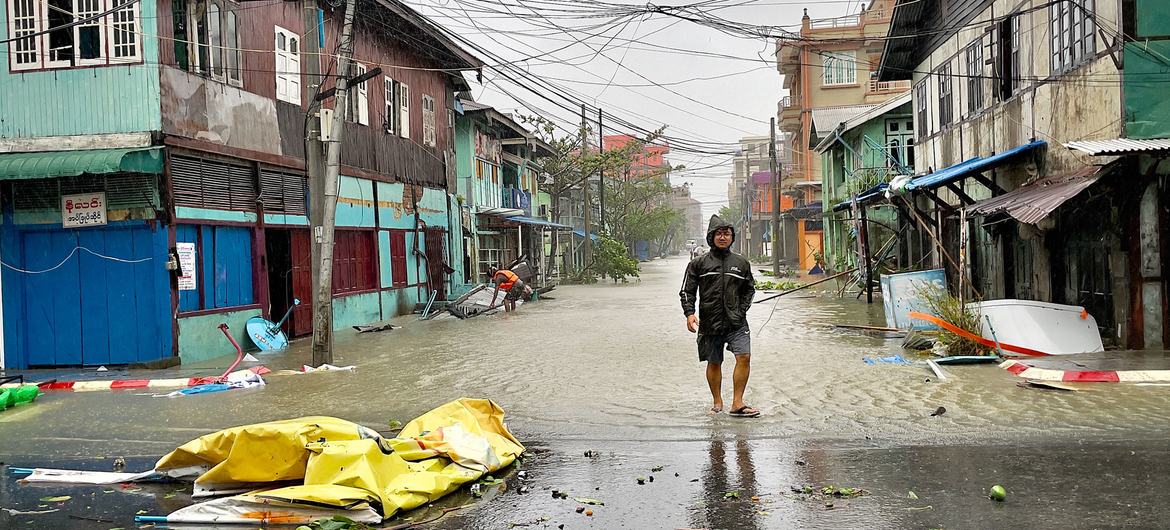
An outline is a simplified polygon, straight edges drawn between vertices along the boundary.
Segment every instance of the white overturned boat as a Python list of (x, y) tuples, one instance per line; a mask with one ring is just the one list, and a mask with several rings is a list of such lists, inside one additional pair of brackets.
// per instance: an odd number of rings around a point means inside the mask
[(982, 336), (986, 339), (1028, 348), (1054, 355), (1061, 355), (1104, 351), (1103, 345), (1096, 320), (1083, 307), (1015, 299), (1001, 299), (968, 304), (973, 309), (978, 309), (981, 316)]

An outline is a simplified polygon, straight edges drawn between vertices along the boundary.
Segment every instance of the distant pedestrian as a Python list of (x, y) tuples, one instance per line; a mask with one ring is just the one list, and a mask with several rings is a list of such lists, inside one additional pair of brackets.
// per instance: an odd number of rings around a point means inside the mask
[[(755, 293), (754, 280), (749, 262), (741, 256), (729, 251), (735, 236), (733, 225), (715, 215), (710, 218), (707, 236), (710, 251), (692, 260), (687, 267), (680, 296), (683, 311), (687, 319), (687, 330), (697, 334), (699, 360), (706, 363), (706, 377), (713, 400), (711, 411), (717, 413), (723, 410), (721, 391), (722, 375), (721, 368), (725, 348), (734, 354), (736, 362), (733, 374), (733, 399), (729, 414), (736, 417), (758, 417), (761, 411), (747, 405), (743, 399), (750, 372), (750, 335), (746, 315)], [(696, 315), (696, 292), (698, 303), (698, 315)]]
[(516, 309), (516, 301), (518, 300), (530, 291), (526, 284), (522, 281), (516, 273), (508, 269), (500, 267), (492, 272), (492, 280), (495, 285), (495, 289), (491, 305), (495, 305), (497, 297), (502, 290), (505, 293), (503, 301), (503, 306), (506, 313)]

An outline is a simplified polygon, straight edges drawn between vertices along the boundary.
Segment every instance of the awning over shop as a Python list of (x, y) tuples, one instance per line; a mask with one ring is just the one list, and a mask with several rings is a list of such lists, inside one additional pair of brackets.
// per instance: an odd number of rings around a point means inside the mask
[[(583, 230), (574, 230), (573, 233), (575, 236), (583, 238), (585, 237), (585, 234)], [(595, 233), (591, 233), (591, 239), (595, 241), (599, 239), (598, 235)]]
[(1094, 184), (1101, 177), (1103, 167), (1099, 166), (1090, 166), (1067, 174), (1040, 179), (1026, 184), (1006, 194), (981, 201), (967, 208), (968, 215), (988, 215), (1005, 213), (1023, 223), (1036, 224), (1048, 216), (1063, 204)]
[(523, 224), (527, 224), (535, 226), (547, 227), (562, 230), (572, 230), (571, 226), (548, 221), (544, 219), (522, 216), (515, 216), (508, 218), (508, 221), (517, 222)]
[[(889, 188), (889, 184), (883, 182), (858, 194), (855, 198), (859, 205), (867, 204), (880, 199), (884, 196), (885, 191)], [(847, 201), (843, 201), (833, 206), (832, 211), (836, 212), (841, 211), (850, 210), (853, 201), (852, 199)]]
[(0, 154), (0, 180), (11, 180), (44, 178), (125, 172), (158, 174), (163, 172), (163, 158), (160, 146), (147, 148), (80, 150)]
[(978, 174), (1002, 164), (1011, 158), (1047, 145), (1046, 141), (1034, 141), (997, 154), (986, 157), (976, 157), (955, 165), (912, 179), (905, 188), (910, 191), (919, 190), (930, 190)]

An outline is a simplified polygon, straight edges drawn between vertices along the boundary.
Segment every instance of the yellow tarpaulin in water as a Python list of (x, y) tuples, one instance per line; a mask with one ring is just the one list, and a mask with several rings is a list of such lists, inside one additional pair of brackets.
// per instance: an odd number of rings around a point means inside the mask
[[(223, 492), (242, 488), (275, 487), (233, 497), (233, 501), (269, 505), (328, 507), (344, 510), (376, 509), (384, 517), (433, 501), (484, 475), (511, 465), (525, 449), (505, 427), (503, 410), (490, 400), (464, 398), (439, 407), (409, 422), (395, 439), (385, 439), (362, 426), (334, 418), (312, 417), (236, 427), (204, 436), (185, 444), (159, 461), (155, 471), (198, 468), (207, 470), (195, 480), (197, 487), (207, 492)], [(185, 521), (198, 514), (200, 504), (180, 510)], [(300, 484), (279, 488), (290, 481)]]

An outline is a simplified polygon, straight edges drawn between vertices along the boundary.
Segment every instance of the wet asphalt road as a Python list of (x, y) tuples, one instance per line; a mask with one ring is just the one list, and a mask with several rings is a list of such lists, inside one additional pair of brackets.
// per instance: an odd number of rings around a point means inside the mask
[[(756, 306), (748, 316), (753, 330), (753, 370), (747, 400), (765, 415), (749, 421), (706, 413), (709, 401), (692, 335), (686, 332), (676, 296), (685, 260), (673, 259), (645, 263), (641, 283), (564, 287), (515, 314), (424, 322), (402, 318), (403, 329), (378, 334), (339, 334), (337, 364), (356, 364), (356, 372), (270, 377), (267, 388), (171, 399), (133, 392), (45, 395), (34, 406), (0, 414), (0, 459), (10, 465), (108, 469), (115, 456), (126, 456), (129, 470), (148, 469), (154, 459), (195, 436), (233, 425), (315, 414), (333, 415), (382, 429), (391, 420), (404, 421), (450, 399), (465, 396), (494, 398), (507, 411), (509, 426), (531, 451), (505, 485), (477, 500), (461, 493), (406, 517), (427, 521), (445, 507), (464, 506), (427, 526), (446, 528), (683, 528), (1152, 528), (1170, 525), (1166, 505), (1170, 388), (1088, 384), (1075, 393), (1021, 389), (1013, 376), (993, 365), (948, 368), (951, 378), (937, 382), (924, 366), (867, 365), (862, 358), (901, 353), (899, 340), (832, 328), (833, 323), (884, 325), (880, 305), (799, 294)], [(174, 485), (125, 489), (19, 485), (7, 476), (0, 483), (0, 508), (59, 511), (41, 515), (0, 514), (0, 528), (132, 528), (134, 511), (164, 514), (190, 501)], [(792, 493), (792, 488), (829, 486), (863, 488), (867, 495), (846, 499)], [(288, 353), (260, 358), (270, 368), (293, 368), (307, 360), (307, 344), (300, 342)], [(588, 516), (576, 513), (578, 501), (553, 499), (551, 489), (605, 501)], [(155, 377), (213, 373), (226, 362), (132, 375)], [(995, 503), (984, 496), (994, 483), (1008, 489), (1007, 503)], [(39, 508), (50, 495), (73, 495), (71, 501)], [(730, 362), (724, 391), (730, 400)], [(946, 414), (929, 416), (940, 405)]]

